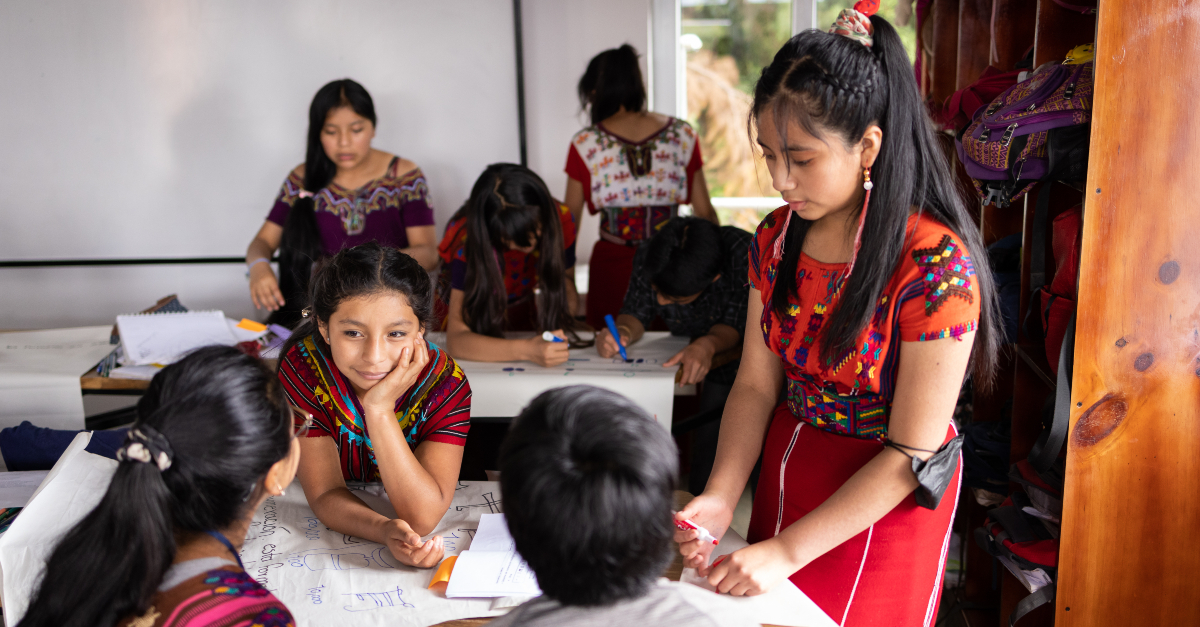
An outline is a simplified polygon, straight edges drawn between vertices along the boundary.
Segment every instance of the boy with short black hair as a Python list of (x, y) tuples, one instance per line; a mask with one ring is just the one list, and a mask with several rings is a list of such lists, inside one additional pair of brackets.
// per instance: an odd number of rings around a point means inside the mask
[(518, 607), (489, 625), (570, 626), (626, 624), (649, 625), (751, 625), (730, 601), (688, 584), (656, 583), (672, 559), (674, 486), (677, 472), (676, 450), (670, 434), (625, 396), (590, 386), (572, 386), (541, 393), (515, 420), (500, 452), (501, 488), (507, 523), (517, 550), (535, 573), (544, 595)]
[[(616, 325), (624, 346), (636, 343), (656, 317), (661, 317), (672, 334), (690, 337), (690, 344), (663, 365), (682, 368), (681, 384), (703, 383), (698, 414), (719, 418), (738, 371), (749, 296), (748, 271), (748, 251), (753, 235), (733, 226), (722, 226), (694, 217), (673, 218), (647, 243), (641, 246), (634, 258), (632, 275)], [(715, 419), (694, 429), (688, 488), (694, 495), (703, 492), (715, 457), (720, 422)], [(617, 343), (605, 328), (596, 334), (597, 351), (603, 358), (618, 354)]]

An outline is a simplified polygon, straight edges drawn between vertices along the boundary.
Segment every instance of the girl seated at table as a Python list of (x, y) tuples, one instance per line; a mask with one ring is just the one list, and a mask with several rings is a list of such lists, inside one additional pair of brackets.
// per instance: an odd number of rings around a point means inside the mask
[[(299, 323), (314, 263), (330, 258), (340, 249), (374, 241), (404, 250), (431, 270), (436, 264), (434, 212), (430, 204), (427, 182), (420, 168), (411, 161), (372, 147), (376, 123), (374, 103), (366, 88), (349, 78), (329, 82), (318, 91), (310, 105), (305, 162), (295, 167), (285, 180), (266, 219), (249, 246), (246, 254), (252, 299), (257, 307), (273, 311), (271, 319), (290, 328)], [(270, 268), (270, 258), (279, 249), (279, 279)]]
[(255, 511), (267, 497), (282, 494), (295, 475), (300, 453), (290, 407), (273, 373), (261, 362), (230, 347), (207, 347), (158, 372), (138, 405), (138, 416), (118, 454), (119, 463), (99, 504), (64, 536), (50, 556), (41, 583), (19, 625), (23, 627), (104, 626), (178, 626), (253, 625), (283, 627), (295, 624), (286, 607), (244, 571), (239, 554)]
[[(574, 284), (576, 226), (568, 208), (551, 197), (543, 181), (529, 169), (519, 165), (502, 163), (490, 165), (476, 181), (469, 199), (450, 221), (438, 250), (444, 264), (439, 284), (439, 302), (449, 350), (456, 358), (489, 362), (527, 360), (546, 367), (566, 362), (568, 345), (585, 346), (576, 333), (582, 326), (572, 317), (579, 299)], [(527, 339), (504, 339), (504, 331), (535, 331), (539, 334)], [(546, 330), (569, 342), (547, 342), (539, 335)]]
[[(470, 388), (463, 372), (445, 350), (423, 340), (434, 308), (430, 276), (415, 259), (397, 250), (372, 243), (341, 250), (314, 277), (310, 303), (303, 311), (304, 318), (283, 350), (278, 374), (289, 400), (314, 420), (301, 442), (302, 458), (298, 475), (307, 500), (320, 521), (333, 530), (386, 545), (398, 561), (426, 568), (439, 562), (445, 550), (440, 536), (422, 542), (421, 536), (431, 533), (446, 511), (454, 495), (469, 426)], [(392, 519), (370, 508), (347, 488), (347, 481), (381, 482), (397, 517)]]

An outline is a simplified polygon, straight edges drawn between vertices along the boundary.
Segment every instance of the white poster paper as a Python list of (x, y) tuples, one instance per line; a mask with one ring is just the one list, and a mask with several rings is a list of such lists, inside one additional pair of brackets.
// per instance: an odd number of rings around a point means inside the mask
[(41, 427), (79, 430), (84, 428), (84, 411), (80, 387), (80, 376), (111, 352), (114, 347), (109, 344), (111, 325), (0, 334), (0, 428), (15, 426), (25, 419)]
[[(836, 623), (805, 594), (788, 580), (784, 581), (765, 594), (757, 596), (740, 596), (720, 595), (742, 607), (747, 614), (754, 617), (755, 622), (783, 627), (838, 627)], [(748, 542), (732, 529), (728, 529), (710, 558), (710, 563), (719, 557), (749, 546)], [(680, 581), (715, 592), (705, 579), (700, 577), (695, 569), (685, 568), (682, 572)]]

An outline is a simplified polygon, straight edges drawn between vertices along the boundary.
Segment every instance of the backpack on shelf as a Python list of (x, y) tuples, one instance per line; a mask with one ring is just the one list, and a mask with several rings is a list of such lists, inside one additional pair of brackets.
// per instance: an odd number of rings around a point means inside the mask
[[(1036, 182), (1051, 180), (1073, 180), (1086, 169), (1093, 91), (1093, 64), (1089, 45), (1074, 49), (1064, 64), (1045, 64), (1024, 80), (1007, 89), (989, 105), (976, 111), (971, 122), (955, 139), (958, 155), (984, 204), (1006, 207), (1026, 193)], [(1073, 169), (1077, 172), (1065, 173), (1063, 169)]]

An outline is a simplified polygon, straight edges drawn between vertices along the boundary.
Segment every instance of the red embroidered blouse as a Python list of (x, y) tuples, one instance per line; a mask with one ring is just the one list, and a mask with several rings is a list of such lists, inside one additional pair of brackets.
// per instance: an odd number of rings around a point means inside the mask
[[(528, 254), (515, 250), (507, 250), (503, 253), (505, 286), (509, 304), (533, 293), (538, 281), (537, 271), (541, 252), (537, 249)], [(461, 217), (452, 220), (447, 226), (444, 237), (438, 248), (440, 258), (450, 274), (449, 284), (454, 289), (465, 290), (467, 265), (465, 248), (467, 239), (466, 218)], [(565, 252), (564, 269), (571, 269), (575, 264), (576, 226), (568, 206), (559, 203), (558, 207)], [(448, 292), (444, 297), (445, 303), (449, 302)]]
[(818, 341), (825, 319), (839, 299), (845, 264), (822, 263), (802, 253), (797, 272), (797, 296), (790, 299), (787, 315), (780, 317), (770, 305), (778, 261), (772, 258), (772, 247), (789, 209), (785, 206), (769, 214), (759, 226), (749, 252), (749, 280), (752, 287), (760, 291), (764, 309), (761, 324), (767, 346), (782, 358), (785, 374), (785, 402), (796, 417), (822, 429), (865, 439), (882, 439), (885, 435), (899, 361), (899, 343), (960, 336), (975, 329), (979, 315), (979, 296), (970, 256), (954, 233), (928, 215), (910, 217), (907, 224), (908, 236), (900, 264), (878, 302), (873, 317), (854, 348), (828, 365), (820, 362)]

